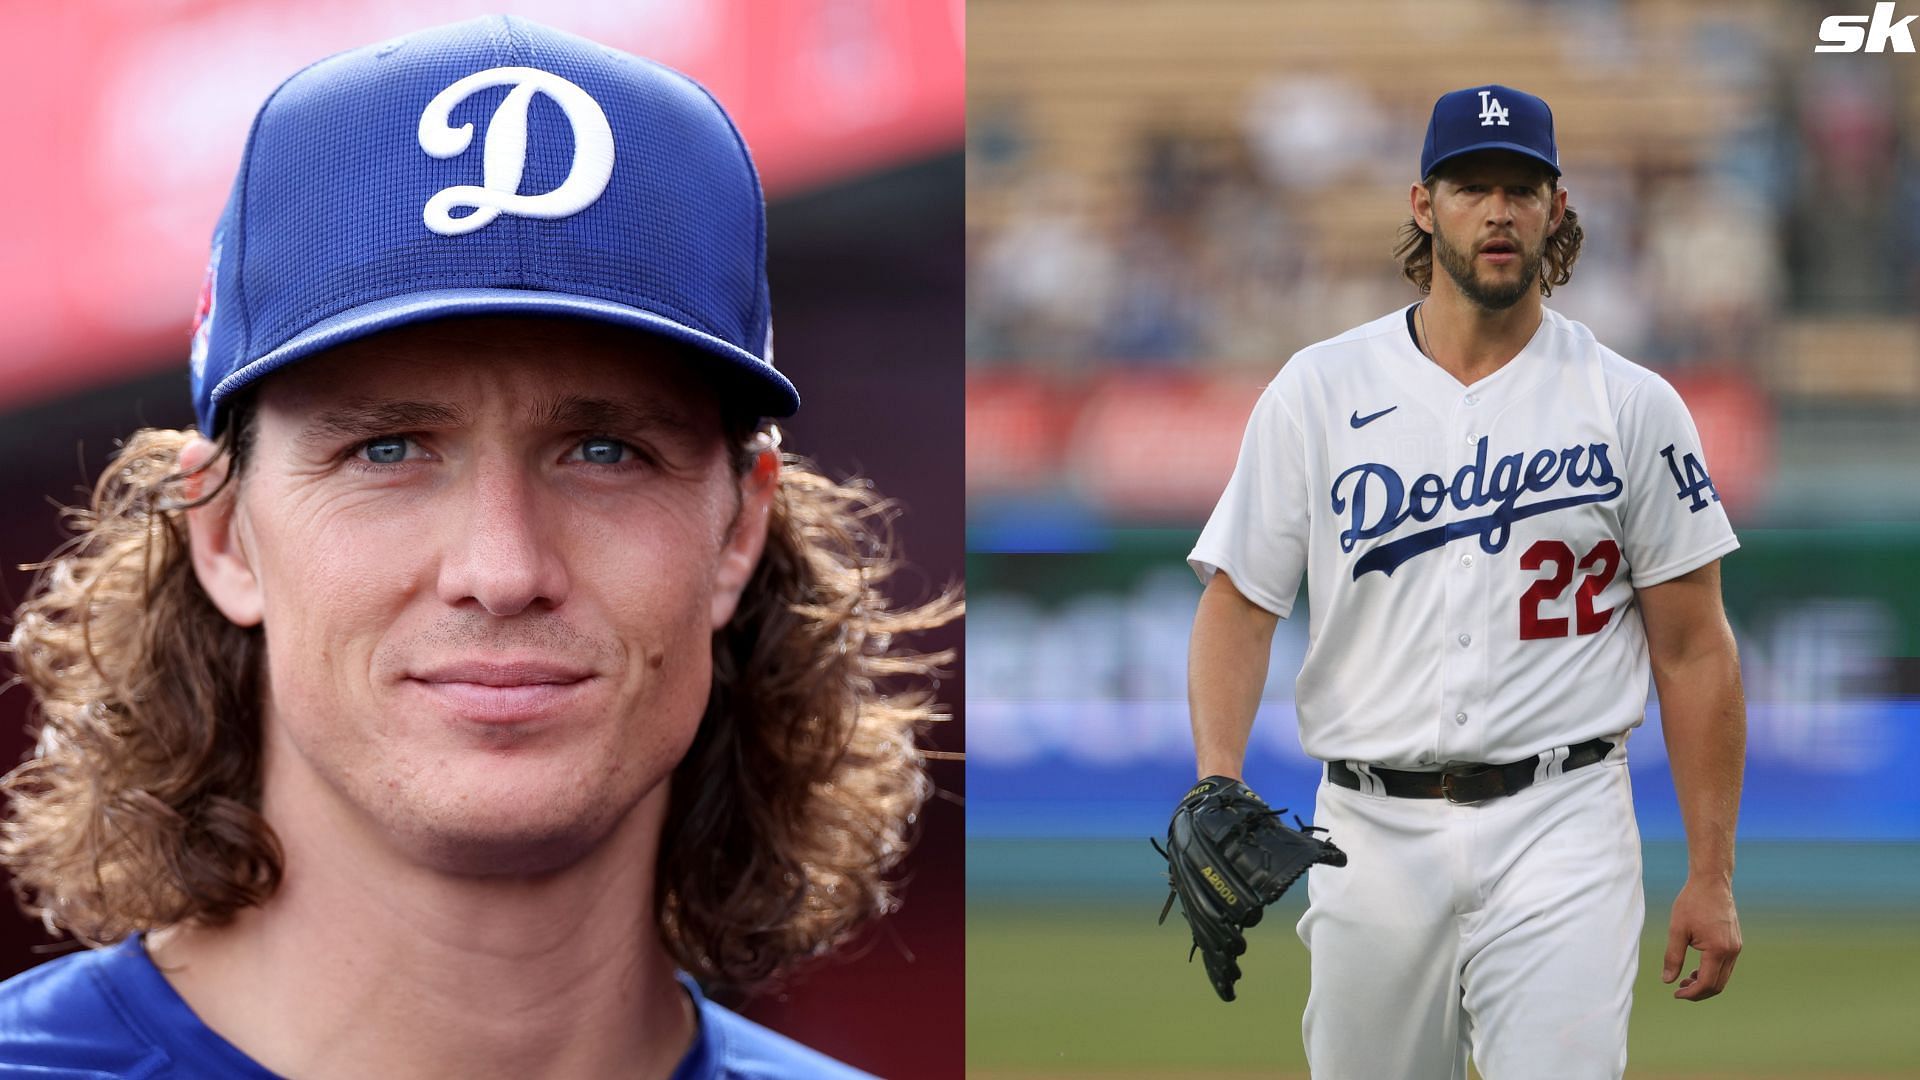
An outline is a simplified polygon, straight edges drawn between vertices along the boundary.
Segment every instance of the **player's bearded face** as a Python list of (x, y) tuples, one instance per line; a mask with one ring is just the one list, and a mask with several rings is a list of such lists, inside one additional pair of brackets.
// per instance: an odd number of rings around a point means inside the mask
[[(1433, 215), (1433, 259), (1465, 297), (1482, 310), (1498, 311), (1510, 308), (1537, 286), (1547, 242), (1551, 200), (1539, 195), (1545, 184), (1538, 185), (1533, 196), (1513, 194), (1526, 185), (1507, 186), (1514, 178), (1501, 170), (1480, 169), (1464, 173), (1456, 180), (1440, 180)], [(1497, 265), (1481, 256), (1491, 251), (1512, 251), (1513, 260)]]
[(666, 347), (578, 324), (500, 319), (433, 323), (379, 335), (283, 370), (261, 387), (256, 440), (235, 519), (259, 581), (269, 665), (266, 717), (268, 815), (278, 830), (349, 820), (412, 860), (457, 873), (539, 874), (564, 867), (597, 849), (620, 826), (663, 809), (669, 775), (693, 739), (710, 693), (712, 632), (731, 615), (733, 600), (724, 585), (742, 500), (712, 391)]

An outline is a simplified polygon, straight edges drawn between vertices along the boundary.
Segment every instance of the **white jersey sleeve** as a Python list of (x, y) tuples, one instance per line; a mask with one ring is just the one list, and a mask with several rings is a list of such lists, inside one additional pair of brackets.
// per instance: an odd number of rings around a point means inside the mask
[(1308, 560), (1309, 504), (1305, 439), (1289, 408), (1283, 387), (1288, 380), (1279, 377), (1266, 388), (1251, 414), (1233, 475), (1187, 560), (1204, 583), (1217, 571), (1225, 571), (1242, 595), (1283, 619), (1291, 613)]
[(1709, 473), (1697, 430), (1683, 401), (1672, 385), (1656, 374), (1642, 379), (1624, 399), (1617, 422), (1626, 454), (1630, 493), (1622, 519), (1624, 552), (1633, 588), (1645, 588), (1682, 576), (1739, 547)]

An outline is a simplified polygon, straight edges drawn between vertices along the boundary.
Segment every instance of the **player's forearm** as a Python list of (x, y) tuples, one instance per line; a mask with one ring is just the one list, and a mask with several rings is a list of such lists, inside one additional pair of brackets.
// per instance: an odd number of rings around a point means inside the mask
[(1247, 600), (1223, 574), (1216, 574), (1201, 598), (1189, 649), (1189, 701), (1198, 775), (1241, 777), (1247, 745), (1268, 671), (1271, 644), (1278, 617)]
[(1744, 768), (1746, 717), (1735, 643), (1729, 630), (1697, 645), (1685, 654), (1665, 659), (1655, 656), (1654, 671), (1670, 765), (1687, 840), (1690, 877), (1730, 880), (1733, 871), (1735, 835)]

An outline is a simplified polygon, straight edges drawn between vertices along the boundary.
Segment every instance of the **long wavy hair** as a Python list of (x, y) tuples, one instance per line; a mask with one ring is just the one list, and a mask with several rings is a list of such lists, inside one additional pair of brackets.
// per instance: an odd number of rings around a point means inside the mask
[[(1570, 204), (1565, 210), (1561, 225), (1547, 240), (1538, 285), (1543, 296), (1551, 296), (1554, 288), (1567, 284), (1571, 279), (1572, 268), (1579, 255), (1584, 237), (1577, 213)], [(1423, 295), (1430, 292), (1433, 272), (1433, 237), (1410, 215), (1400, 228), (1393, 256), (1401, 263), (1403, 273)], [(1425, 178), (1421, 184), (1431, 190), (1439, 178), (1437, 174)], [(1549, 191), (1557, 190), (1557, 179), (1548, 174)]]
[[(37, 745), (30, 758), (0, 781), (12, 811), (0, 834), (0, 853), (22, 907), (49, 928), (97, 944), (187, 921), (216, 926), (273, 895), (282, 875), (282, 848), (259, 810), (263, 631), (227, 621), (202, 590), (191, 566), (185, 512), (243, 481), (254, 425), (243, 403), (204, 470), (226, 456), (233, 465), (214, 489), (189, 500), (178, 458), (192, 431), (145, 428), (127, 441), (99, 479), (88, 507), (66, 511), (73, 537), (46, 562), (16, 617), (9, 648), (37, 706)], [(801, 458), (786, 456), (765, 552), (730, 623), (713, 636), (713, 685), (700, 730), (673, 777), (655, 896), (662, 937), (677, 962), (711, 989), (745, 991), (836, 945), (898, 904), (889, 874), (911, 845), (917, 813), (932, 791), (918, 735), (939, 713), (931, 682), (951, 656), (902, 648), (900, 637), (946, 624), (962, 611), (953, 589), (920, 606), (895, 607), (880, 589), (896, 565), (890, 530), (894, 507), (863, 483), (830, 481)], [(749, 468), (762, 444), (750, 423), (729, 430), (735, 474)]]

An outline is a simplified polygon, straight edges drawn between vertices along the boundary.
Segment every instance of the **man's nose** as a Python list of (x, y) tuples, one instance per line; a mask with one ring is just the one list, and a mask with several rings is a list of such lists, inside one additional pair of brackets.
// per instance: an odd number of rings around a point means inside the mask
[(538, 603), (553, 608), (564, 602), (570, 585), (565, 565), (555, 544), (553, 515), (542, 512), (540, 485), (524, 466), (510, 461), (479, 462), (457, 492), (460, 505), (447, 507), (447, 538), (438, 587), (443, 601), (458, 608), (471, 600), (495, 616), (512, 616)]
[(1496, 188), (1490, 195), (1485, 204), (1488, 223), (1503, 226), (1513, 223), (1513, 211), (1512, 200), (1501, 190)]

